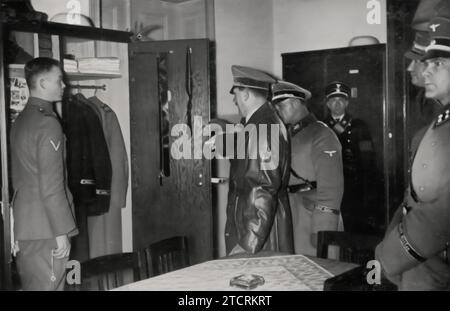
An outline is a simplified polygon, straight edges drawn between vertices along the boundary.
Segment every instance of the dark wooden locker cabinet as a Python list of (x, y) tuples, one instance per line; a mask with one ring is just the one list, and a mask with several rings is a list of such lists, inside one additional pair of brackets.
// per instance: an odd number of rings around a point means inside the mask
[(371, 215), (375, 215), (376, 227), (382, 232), (386, 224), (387, 203), (384, 194), (385, 175), (386, 135), (385, 116), (384, 112), (386, 108), (385, 77), (385, 65), (386, 47), (383, 43), (378, 45), (362, 46), (344, 48), (283, 54), (283, 78), (304, 87), (312, 92), (311, 109), (319, 119), (324, 119), (328, 112), (326, 107), (324, 90), (327, 84), (334, 81), (341, 81), (349, 85), (352, 90), (348, 111), (355, 118), (361, 119), (368, 125), (373, 143), (375, 155), (375, 168), (373, 174), (368, 181), (368, 196), (364, 198), (363, 204), (360, 208)]
[[(190, 116), (196, 139), (202, 140), (201, 124), (193, 120), (198, 117), (205, 126), (208, 122), (210, 115), (209, 40), (180, 40), (160, 42), (144, 42), (129, 44), (131, 137), (131, 147), (133, 222), (133, 248), (138, 249), (156, 241), (176, 235), (187, 235), (191, 265), (213, 258), (213, 228), (210, 175), (210, 161), (206, 160), (202, 156), (198, 159), (174, 159), (169, 150), (164, 148), (168, 143), (171, 148), (180, 133), (169, 133), (169, 137), (163, 135), (164, 130), (161, 125), (168, 125), (168, 129), (172, 129), (174, 125), (186, 123)], [(168, 101), (168, 115), (160, 107)], [(189, 104), (189, 87), (192, 95), (191, 108)]]

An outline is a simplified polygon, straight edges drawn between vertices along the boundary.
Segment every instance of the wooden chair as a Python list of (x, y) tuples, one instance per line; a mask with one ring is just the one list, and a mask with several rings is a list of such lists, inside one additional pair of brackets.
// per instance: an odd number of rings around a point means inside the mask
[(70, 290), (100, 291), (109, 290), (133, 282), (140, 280), (139, 267), (139, 263), (137, 253), (118, 253), (94, 258), (81, 263), (81, 284), (74, 287), (66, 286)]
[(144, 273), (147, 277), (151, 277), (155, 276), (189, 266), (189, 257), (187, 243), (187, 238), (184, 236), (176, 236), (153, 243), (143, 250), (141, 250), (141, 261), (145, 262), (146, 269)]
[(328, 258), (328, 246), (332, 245), (339, 246), (339, 260), (350, 262), (365, 266), (368, 261), (374, 259), (374, 253), (375, 247), (382, 241), (382, 236), (374, 235), (366, 235), (337, 231), (318, 231), (317, 252), (317, 257), (322, 258)]

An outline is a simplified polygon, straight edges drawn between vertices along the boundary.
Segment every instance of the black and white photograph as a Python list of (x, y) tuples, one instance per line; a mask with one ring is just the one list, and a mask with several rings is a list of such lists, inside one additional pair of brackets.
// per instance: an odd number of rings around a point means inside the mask
[(0, 0), (0, 153), (1, 157), (0, 292), (56, 291), (73, 292), (97, 291), (162, 293), (170, 295), (159, 298), (169, 309), (276, 308), (283, 298), (306, 292), (348, 292), (449, 291), (450, 283), (450, 0)]

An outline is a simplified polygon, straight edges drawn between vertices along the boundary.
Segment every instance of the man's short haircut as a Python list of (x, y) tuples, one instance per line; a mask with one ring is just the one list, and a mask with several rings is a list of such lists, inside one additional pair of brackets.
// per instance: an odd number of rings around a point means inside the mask
[(263, 98), (267, 100), (269, 97), (269, 91), (267, 90), (254, 88), (244, 87), (236, 87), (241, 91), (245, 90), (243, 89), (248, 89), (248, 91), (253, 93), (256, 96), (254, 97), (259, 97)]
[(38, 57), (26, 63), (25, 68), (25, 78), (29, 89), (33, 89), (36, 87), (35, 82), (36, 84), (35, 78), (40, 74), (45, 73), (51, 71), (53, 67), (60, 67), (60, 62), (54, 59), (46, 57)]

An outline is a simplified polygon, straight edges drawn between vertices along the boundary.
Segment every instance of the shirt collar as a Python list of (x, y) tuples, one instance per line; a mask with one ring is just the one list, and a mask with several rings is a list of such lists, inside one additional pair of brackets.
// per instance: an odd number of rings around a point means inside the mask
[(247, 124), (253, 114), (261, 107), (258, 107), (254, 109), (249, 112), (245, 118), (245, 121)]

